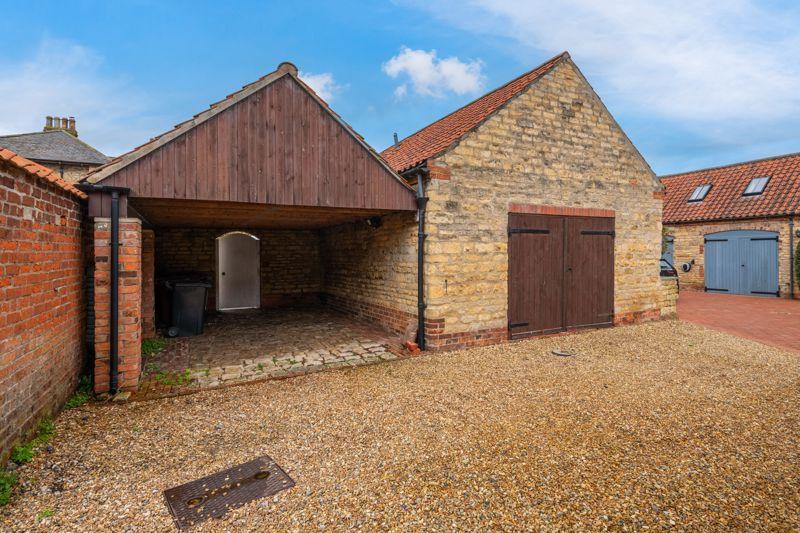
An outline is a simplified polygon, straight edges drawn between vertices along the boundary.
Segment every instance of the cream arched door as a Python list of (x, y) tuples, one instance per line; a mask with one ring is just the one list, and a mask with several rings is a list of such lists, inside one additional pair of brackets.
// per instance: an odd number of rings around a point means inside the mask
[(258, 308), (260, 304), (260, 243), (257, 237), (244, 232), (230, 232), (217, 238), (217, 310), (234, 309)]

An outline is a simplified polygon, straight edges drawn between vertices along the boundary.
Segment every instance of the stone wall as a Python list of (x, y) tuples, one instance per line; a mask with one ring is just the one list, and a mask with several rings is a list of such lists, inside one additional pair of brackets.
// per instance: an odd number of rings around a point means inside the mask
[(53, 169), (62, 176), (65, 181), (72, 183), (76, 183), (86, 175), (94, 166), (74, 165), (61, 165), (63, 166)]
[(663, 318), (673, 318), (677, 316), (677, 302), (679, 290), (679, 280), (675, 277), (661, 277), (660, 279), (663, 289), (662, 294), (662, 298), (660, 302), (660, 316)]
[[(706, 234), (736, 230), (757, 230), (778, 232), (778, 251), (779, 287), (782, 296), (789, 297), (790, 275), (789, 222), (787, 217), (777, 218), (678, 224), (666, 226), (665, 233), (674, 237), (674, 250), (675, 266), (679, 273), (681, 290), (704, 290), (704, 238)], [(683, 272), (680, 267), (684, 263), (690, 263), (694, 261), (690, 272)], [(800, 288), (795, 282), (795, 295), (800, 295)], [(800, 225), (795, 221), (795, 228), (800, 230)], [(794, 240), (796, 245), (800, 240), (796, 236)]]
[[(260, 239), (261, 282), (261, 304), (265, 307), (315, 299), (322, 289), (322, 270), (320, 258), (320, 241), (318, 232), (308, 231), (253, 230), (248, 232)], [(198, 273), (208, 277), (212, 284), (216, 284), (216, 239), (228, 230), (202, 229), (158, 229), (156, 233), (156, 277), (179, 273)], [(208, 309), (215, 309), (215, 287), (209, 291)]]
[[(119, 243), (118, 262), (119, 268), (118, 301), (118, 389), (125, 391), (136, 390), (141, 372), (142, 296), (142, 241), (141, 220), (134, 218), (121, 218), (119, 225)], [(111, 225), (110, 219), (97, 217), (94, 222), (94, 241), (93, 245), (95, 266), (94, 279), (94, 347), (95, 351), (94, 388), (96, 393), (110, 392), (110, 350), (111, 346), (110, 331), (111, 315), (110, 311), (111, 271), (110, 253)]]
[(511, 204), (595, 208), (614, 211), (616, 222), (615, 257), (615, 322), (621, 323), (659, 317), (663, 291), (659, 278), (658, 259), (660, 255), (662, 194), (658, 180), (571, 61), (564, 61), (530, 88), (507, 104), (443, 155), (429, 162), (432, 177), (428, 189), (429, 204), (426, 270), (429, 321), (439, 321), (440, 335), (455, 335), (459, 340), (450, 342), (449, 348), (481, 343), (507, 328), (508, 275), (507, 236), (508, 213)]
[(84, 207), (81, 201), (69, 193), (10, 165), (0, 164), (0, 466), (14, 444), (25, 437), (41, 417), (57, 411), (74, 391), (84, 363), (84, 332), (85, 326), (83, 285), (82, 222)]
[(414, 336), (417, 311), (417, 223), (413, 212), (393, 214), (382, 217), (379, 228), (372, 226), (365, 221), (342, 225), (322, 230), (321, 235), (324, 292), (329, 303), (335, 308), (376, 322), (391, 330), (405, 334), (410, 339)]

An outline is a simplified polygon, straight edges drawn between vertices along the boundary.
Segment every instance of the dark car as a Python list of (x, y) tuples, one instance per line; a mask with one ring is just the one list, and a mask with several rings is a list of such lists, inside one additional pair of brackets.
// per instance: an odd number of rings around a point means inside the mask
[(660, 258), (660, 275), (666, 277), (677, 277), (678, 275), (677, 271), (673, 265), (670, 262), (663, 258)]

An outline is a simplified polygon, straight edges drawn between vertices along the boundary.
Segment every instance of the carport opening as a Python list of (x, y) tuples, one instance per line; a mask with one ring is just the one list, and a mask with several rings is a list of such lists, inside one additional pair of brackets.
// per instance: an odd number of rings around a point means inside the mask
[[(353, 366), (404, 356), (403, 343), (416, 335), (416, 256), (415, 243), (416, 229), (415, 212), (368, 213), (333, 213), (330, 222), (319, 212), (305, 218), (294, 212), (280, 219), (267, 218), (261, 227), (234, 227), (256, 218), (252, 215), (245, 220), (221, 213), (215, 219), (217, 228), (208, 222), (191, 227), (168, 224), (154, 227), (156, 287), (172, 277), (202, 278), (211, 284), (205, 308), (205, 328), (201, 335), (167, 339), (165, 351), (144, 360), (143, 383), (166, 377), (167, 384), (207, 387), (341, 366)], [(149, 207), (144, 199), (135, 199), (153, 222), (159, 220), (159, 211)], [(168, 326), (169, 315), (157, 314), (160, 331)]]

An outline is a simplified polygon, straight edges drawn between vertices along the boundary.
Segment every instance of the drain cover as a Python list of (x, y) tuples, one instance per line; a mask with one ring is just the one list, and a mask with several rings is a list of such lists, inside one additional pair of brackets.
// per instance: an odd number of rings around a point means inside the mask
[(178, 528), (182, 530), (210, 518), (219, 518), (229, 511), (257, 499), (270, 496), (295, 485), (294, 481), (268, 456), (263, 456), (254, 460), (191, 482), (163, 491), (167, 504)]

